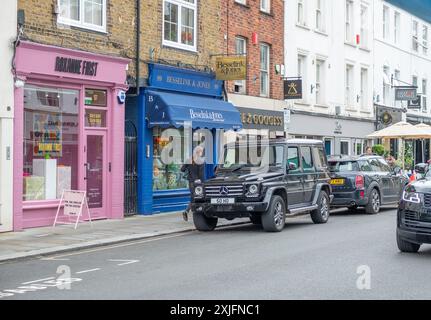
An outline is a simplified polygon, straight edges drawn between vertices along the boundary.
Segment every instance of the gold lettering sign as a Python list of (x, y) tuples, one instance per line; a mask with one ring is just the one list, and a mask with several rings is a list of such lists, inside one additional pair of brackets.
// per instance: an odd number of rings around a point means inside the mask
[(230, 56), (226, 57), (216, 57), (216, 66), (215, 70), (216, 74), (216, 78), (219, 80), (245, 80), (247, 72), (247, 62), (245, 56)]
[(273, 126), (281, 126), (284, 122), (284, 121), (283, 117), (279, 116), (271, 116), (259, 114), (243, 113), (241, 113), (241, 120), (243, 124), (249, 124)]

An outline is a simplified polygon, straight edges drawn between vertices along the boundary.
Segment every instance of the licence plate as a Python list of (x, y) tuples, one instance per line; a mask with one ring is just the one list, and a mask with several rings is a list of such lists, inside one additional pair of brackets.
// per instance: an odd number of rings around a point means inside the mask
[(343, 185), (344, 183), (344, 179), (331, 179), (330, 184), (333, 185)]
[(230, 204), (234, 204), (235, 203), (235, 199), (233, 198), (212, 198), (211, 200), (211, 204), (226, 205)]

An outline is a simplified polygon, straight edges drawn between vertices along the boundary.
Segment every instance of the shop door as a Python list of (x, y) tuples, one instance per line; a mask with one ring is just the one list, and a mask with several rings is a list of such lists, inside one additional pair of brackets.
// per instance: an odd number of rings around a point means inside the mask
[(106, 183), (107, 165), (106, 161), (107, 157), (106, 152), (106, 132), (99, 132), (95, 131), (86, 134), (86, 153), (85, 157), (86, 161), (85, 165), (86, 173), (85, 178), (88, 203), (92, 218), (106, 218), (108, 215), (106, 211)]

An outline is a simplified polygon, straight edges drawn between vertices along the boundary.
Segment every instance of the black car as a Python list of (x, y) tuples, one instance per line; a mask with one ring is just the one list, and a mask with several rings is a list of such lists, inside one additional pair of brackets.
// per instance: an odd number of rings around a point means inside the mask
[(375, 214), (379, 212), (382, 205), (393, 205), (398, 204), (403, 188), (408, 182), (407, 177), (402, 174), (400, 168), (392, 169), (382, 157), (375, 155), (363, 155), (359, 156), (347, 156), (331, 157), (329, 160), (329, 169), (331, 173), (331, 183), (334, 196), (332, 206), (337, 207), (347, 207), (354, 210), (360, 207), (365, 207), (366, 213)]
[(397, 220), (397, 244), (400, 251), (405, 252), (417, 252), (423, 243), (431, 243), (431, 172), (426, 164), (420, 164), (415, 167), (415, 171), (423, 177), (408, 184), (404, 190), (398, 209)]
[(326, 223), (329, 216), (329, 210), (332, 194), (327, 167), (327, 161), (322, 141), (310, 140), (282, 140), (270, 141), (268, 145), (258, 144), (228, 144), (224, 151), (224, 163), (217, 168), (215, 177), (203, 183), (196, 181), (194, 193), (192, 197), (192, 208), (195, 227), (201, 231), (209, 231), (215, 228), (219, 218), (225, 218), (230, 220), (240, 217), (249, 217), (254, 224), (261, 224), (266, 231), (279, 232), (284, 228), (286, 217), (310, 213), (314, 223)]

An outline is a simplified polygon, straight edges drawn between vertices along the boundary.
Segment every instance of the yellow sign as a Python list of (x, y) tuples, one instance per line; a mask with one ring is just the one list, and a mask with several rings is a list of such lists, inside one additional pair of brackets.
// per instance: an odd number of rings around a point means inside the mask
[(216, 78), (219, 80), (245, 80), (247, 73), (247, 62), (245, 56), (229, 56), (225, 57), (216, 57), (216, 67), (215, 69), (216, 73)]

